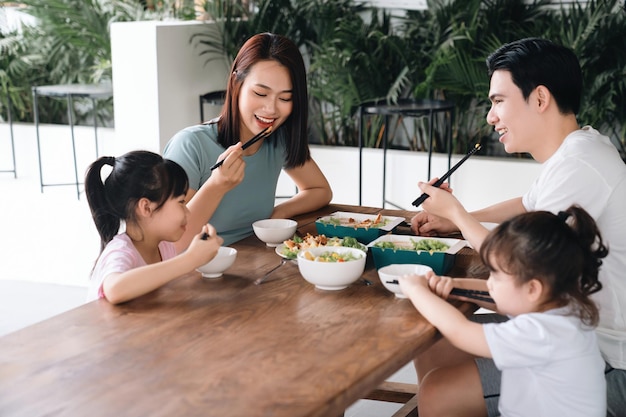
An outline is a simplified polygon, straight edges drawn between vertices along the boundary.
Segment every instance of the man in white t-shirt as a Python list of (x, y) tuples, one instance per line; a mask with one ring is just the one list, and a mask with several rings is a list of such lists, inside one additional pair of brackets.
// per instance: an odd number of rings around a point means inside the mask
[[(599, 345), (606, 363), (608, 416), (626, 416), (626, 166), (609, 139), (588, 126), (581, 129), (576, 118), (581, 99), (582, 77), (579, 62), (572, 51), (549, 41), (535, 38), (520, 40), (502, 46), (487, 59), (490, 82), (489, 97), (492, 105), (486, 119), (498, 133), (507, 153), (528, 153), (543, 165), (542, 172), (525, 195), (470, 213), (449, 192), (421, 182), (420, 189), (431, 196), (423, 203), (424, 211), (417, 213), (412, 222), (412, 230), (419, 235), (435, 235), (458, 231), (478, 250), (488, 231), (480, 222), (500, 222), (527, 211), (546, 210), (556, 213), (574, 204), (581, 205), (595, 220), (610, 251), (599, 272), (603, 289), (593, 297), (600, 309), (600, 320), (597, 330)], [(499, 397), (500, 374), (491, 360), (470, 358), (442, 340), (416, 359), (419, 387), (419, 414), (423, 417), (433, 415), (496, 416)], [(486, 290), (482, 280), (455, 279), (452, 284), (456, 287)], [(477, 315), (477, 320), (506, 320), (506, 318)], [(451, 287), (441, 291), (443, 296), (448, 296)]]

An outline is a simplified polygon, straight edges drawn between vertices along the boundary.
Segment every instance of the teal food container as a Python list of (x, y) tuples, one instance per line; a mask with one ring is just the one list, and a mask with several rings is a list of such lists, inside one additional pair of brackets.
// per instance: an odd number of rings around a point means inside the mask
[(333, 214), (319, 218), (315, 223), (318, 234), (323, 234), (329, 237), (337, 237), (341, 238), (349, 236), (353, 237), (363, 244), (367, 244), (381, 236), (389, 233), (406, 220), (402, 217), (380, 216), (381, 223), (374, 224), (373, 222), (377, 220), (377, 215), (372, 215), (359, 213), (343, 212), (335, 212)]
[[(467, 241), (458, 239), (444, 238), (429, 238), (416, 236), (398, 235), (389, 234), (381, 236), (368, 244), (368, 248), (372, 254), (376, 270), (391, 264), (416, 264), (425, 265), (431, 267), (436, 275), (447, 274), (454, 265), (456, 254), (459, 250), (467, 245)], [(424, 250), (387, 249), (376, 247), (376, 243), (381, 242), (391, 242), (398, 246), (411, 247), (414, 241), (424, 240), (422, 239), (432, 239), (441, 241), (450, 247), (444, 252), (431, 252)]]

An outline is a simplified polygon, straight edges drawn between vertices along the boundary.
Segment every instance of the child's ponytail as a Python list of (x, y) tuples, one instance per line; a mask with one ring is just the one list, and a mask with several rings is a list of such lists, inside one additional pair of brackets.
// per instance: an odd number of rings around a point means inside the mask
[(558, 216), (569, 225), (574, 234), (582, 250), (582, 264), (581, 273), (578, 281), (578, 285), (575, 291), (571, 291), (570, 296), (577, 302), (575, 303), (579, 308), (579, 315), (584, 322), (593, 325), (597, 324), (599, 315), (597, 307), (593, 301), (589, 298), (590, 295), (601, 290), (602, 286), (598, 279), (599, 268), (602, 264), (602, 258), (606, 257), (608, 253), (608, 248), (604, 245), (598, 228), (594, 220), (585, 210), (578, 206), (572, 206), (563, 212), (560, 212)]
[(115, 157), (105, 156), (95, 161), (88, 169), (85, 179), (85, 191), (94, 222), (101, 239), (100, 252), (110, 242), (120, 229), (121, 221), (124, 217), (124, 213), (117, 213), (114, 208), (110, 203), (110, 198), (107, 193), (101, 174), (103, 166), (108, 165), (115, 168)]

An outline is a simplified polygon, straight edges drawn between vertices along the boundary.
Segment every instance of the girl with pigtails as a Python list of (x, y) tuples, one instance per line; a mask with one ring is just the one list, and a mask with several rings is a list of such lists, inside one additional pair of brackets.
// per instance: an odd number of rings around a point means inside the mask
[(608, 252), (594, 221), (586, 211), (576, 205), (557, 215), (546, 211), (524, 213), (502, 223), (489, 234), (480, 248), (481, 259), (490, 271), (487, 288), (498, 312), (509, 317), (507, 321), (496, 323), (480, 323), (471, 321), (445, 300), (455, 285), (452, 278), (436, 276), (431, 272), (423, 276), (409, 275), (399, 278), (401, 288), (421, 314), (427, 319), (456, 347), (478, 357), (491, 358), (502, 373), (499, 410), (501, 416), (606, 416), (606, 400), (605, 363), (600, 353), (594, 330), (599, 318), (598, 308), (590, 296), (603, 288), (598, 279), (599, 268)]
[[(109, 156), (99, 158), (88, 169), (85, 180), (85, 191), (93, 219), (101, 239), (101, 251), (92, 272), (88, 294), (88, 301), (103, 298), (114, 304), (125, 302), (150, 292), (208, 262), (215, 257), (223, 241), (210, 224), (203, 225), (202, 232), (194, 237), (188, 249), (183, 253), (177, 254), (174, 243), (182, 237), (187, 227), (188, 211), (185, 198), (189, 185), (186, 173), (178, 164), (149, 151), (133, 151), (116, 158)], [(105, 166), (110, 169), (108, 174), (102, 171)], [(120, 232), (123, 223), (125, 229)]]

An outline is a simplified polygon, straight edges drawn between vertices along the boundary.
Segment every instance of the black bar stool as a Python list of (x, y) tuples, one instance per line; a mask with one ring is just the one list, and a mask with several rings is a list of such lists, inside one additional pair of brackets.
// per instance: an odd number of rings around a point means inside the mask
[[(113, 94), (111, 86), (102, 85), (67, 84), (69, 85), (58, 85), (38, 86), (32, 87), (34, 116), (35, 122), (37, 142), (41, 193), (46, 186), (58, 186), (75, 185), (78, 199), (80, 199), (80, 190), (79, 186), (83, 183), (79, 182), (74, 132), (73, 101), (76, 98), (86, 98), (92, 101), (94, 117), (94, 127), (96, 158), (98, 157), (97, 112), (97, 100), (110, 98)], [(55, 98), (65, 98), (67, 102), (68, 120), (71, 134), (74, 168), (75, 182), (71, 183), (44, 183), (42, 166), (42, 162), (39, 129), (38, 98), (43, 96)]]
[(383, 209), (386, 203), (400, 209), (404, 208), (386, 199), (386, 172), (389, 122), (392, 116), (417, 118), (422, 117), (428, 117), (428, 160), (427, 179), (431, 179), (431, 165), (433, 146), (433, 129), (436, 114), (444, 113), (446, 125), (445, 129), (448, 158), (448, 169), (450, 168), (452, 151), (452, 127), (454, 123), (454, 105), (451, 101), (402, 99), (395, 103), (391, 103), (376, 101), (362, 104), (358, 109), (359, 119), (358, 133), (359, 141), (359, 205), (362, 205), (362, 152), (364, 144), (363, 138), (365, 117), (376, 116), (383, 116), (384, 120), (382, 140), (383, 146), (383, 166), (382, 205)]

